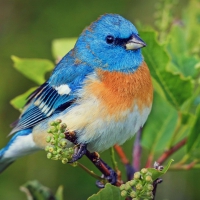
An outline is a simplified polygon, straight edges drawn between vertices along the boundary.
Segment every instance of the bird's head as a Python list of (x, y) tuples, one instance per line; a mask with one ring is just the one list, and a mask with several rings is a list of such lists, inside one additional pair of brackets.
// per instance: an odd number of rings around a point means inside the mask
[(94, 22), (88, 27), (84, 30), (78, 39), (75, 47), (75, 51), (78, 57), (83, 61), (96, 68), (103, 68), (104, 70), (125, 72), (126, 73), (135, 71), (142, 63), (143, 59), (141, 52), (141, 48), (147, 46), (138, 35), (138, 32), (134, 25), (131, 22), (116, 14), (106, 14), (101, 16), (98, 20)]

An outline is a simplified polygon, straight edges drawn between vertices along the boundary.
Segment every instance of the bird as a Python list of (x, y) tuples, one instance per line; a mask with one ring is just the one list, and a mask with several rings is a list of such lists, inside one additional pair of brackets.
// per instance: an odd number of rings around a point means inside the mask
[[(120, 145), (133, 136), (145, 123), (151, 111), (153, 98), (153, 89), (150, 72), (142, 54), (142, 49), (146, 44), (140, 37), (137, 29), (130, 21), (117, 14), (104, 14), (84, 29), (78, 38), (73, 49), (68, 52), (57, 64), (48, 80), (40, 86), (29, 96), (21, 114), (18, 120), (13, 124), (13, 128), (10, 134), (12, 137), (5, 147), (0, 150), (0, 173), (4, 171), (9, 165), (19, 158), (45, 148), (47, 145), (46, 138), (48, 134), (49, 123), (57, 119), (61, 119), (67, 126), (68, 130), (76, 132), (77, 142), (86, 146), (87, 150), (91, 152), (101, 152), (111, 147), (116, 144)], [(83, 156), (81, 155), (74, 155), (74, 161)]]

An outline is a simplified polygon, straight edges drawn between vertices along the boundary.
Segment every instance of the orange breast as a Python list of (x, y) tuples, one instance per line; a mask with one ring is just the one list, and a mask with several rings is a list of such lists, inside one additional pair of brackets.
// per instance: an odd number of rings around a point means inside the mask
[(108, 113), (112, 115), (117, 112), (122, 112), (128, 109), (133, 109), (134, 105), (137, 104), (140, 111), (142, 111), (144, 107), (150, 107), (152, 103), (153, 93), (153, 89), (149, 70), (145, 62), (133, 73), (131, 74), (126, 74), (119, 72), (111, 72), (105, 71), (98, 69), (97, 72), (100, 81), (90, 81), (86, 82), (86, 90), (92, 94), (94, 94), (107, 109)]

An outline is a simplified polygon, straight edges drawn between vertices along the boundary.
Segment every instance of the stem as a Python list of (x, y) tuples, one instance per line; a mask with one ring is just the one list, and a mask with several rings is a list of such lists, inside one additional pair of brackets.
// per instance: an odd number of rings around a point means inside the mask
[(118, 171), (118, 168), (117, 163), (115, 158), (114, 149), (112, 146), (110, 149), (110, 153), (113, 167), (115, 170), (116, 171)]
[(130, 163), (123, 150), (122, 147), (116, 144), (115, 146), (114, 144), (114, 148), (121, 160), (121, 162), (125, 165), (126, 165)]
[(88, 169), (88, 168), (81, 164), (82, 163), (77, 162), (77, 165), (85, 171), (90, 175), (96, 179), (100, 180), (101, 181), (105, 180), (103, 179), (92, 171)]
[(187, 138), (185, 138), (183, 139), (175, 145), (168, 150), (163, 153), (160, 157), (160, 159), (159, 157), (157, 161), (160, 165), (161, 164), (166, 161), (169, 157), (170, 156), (186, 144), (187, 140)]
[(142, 129), (141, 127), (137, 133), (136, 132), (136, 137), (134, 142), (133, 153), (132, 152), (133, 160), (132, 165), (135, 171), (139, 171), (140, 167), (141, 152), (142, 150), (140, 143), (142, 134)]
[[(123, 150), (121, 146), (117, 145), (114, 145), (114, 148), (117, 153), (119, 156), (121, 160), (121, 161), (124, 165), (126, 170), (127, 180), (131, 180), (133, 177), (134, 172), (135, 172), (133, 168), (130, 164), (130, 163)], [(121, 178), (121, 173), (120, 171), (119, 177)]]
[(146, 168), (150, 168), (153, 160), (153, 154), (150, 153), (147, 160), (145, 167)]
[(116, 172), (118, 177), (118, 181), (122, 182), (121, 177), (121, 172), (118, 167), (117, 164), (115, 157), (114, 148), (115, 147), (111, 147), (110, 149), (110, 153), (113, 166), (113, 167)]
[(188, 164), (184, 165), (179, 165), (175, 164), (170, 167), (170, 169), (179, 170), (188, 170), (194, 168), (195, 168), (195, 166), (199, 161), (200, 160), (196, 159), (195, 160)]

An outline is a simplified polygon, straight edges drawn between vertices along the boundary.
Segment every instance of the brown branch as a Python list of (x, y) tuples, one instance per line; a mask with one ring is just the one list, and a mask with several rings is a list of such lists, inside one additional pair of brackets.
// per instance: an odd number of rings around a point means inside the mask
[[(102, 172), (105, 177), (107, 177), (111, 175), (110, 170), (111, 168), (107, 166), (103, 160), (101, 159), (100, 158), (99, 154), (96, 152), (91, 153), (87, 150), (86, 149), (86, 154), (85, 154), (90, 161)], [(75, 145), (79, 145), (77, 141), (76, 135), (75, 132), (71, 132), (67, 131), (63, 134), (65, 134), (65, 138), (71, 142)], [(122, 183), (121, 178), (119, 177), (117, 177), (116, 186), (120, 186)]]
[(183, 139), (175, 145), (168, 150), (163, 153), (158, 159), (157, 161), (159, 164), (163, 164), (169, 157), (170, 156), (186, 144), (187, 140), (187, 138), (185, 138)]

